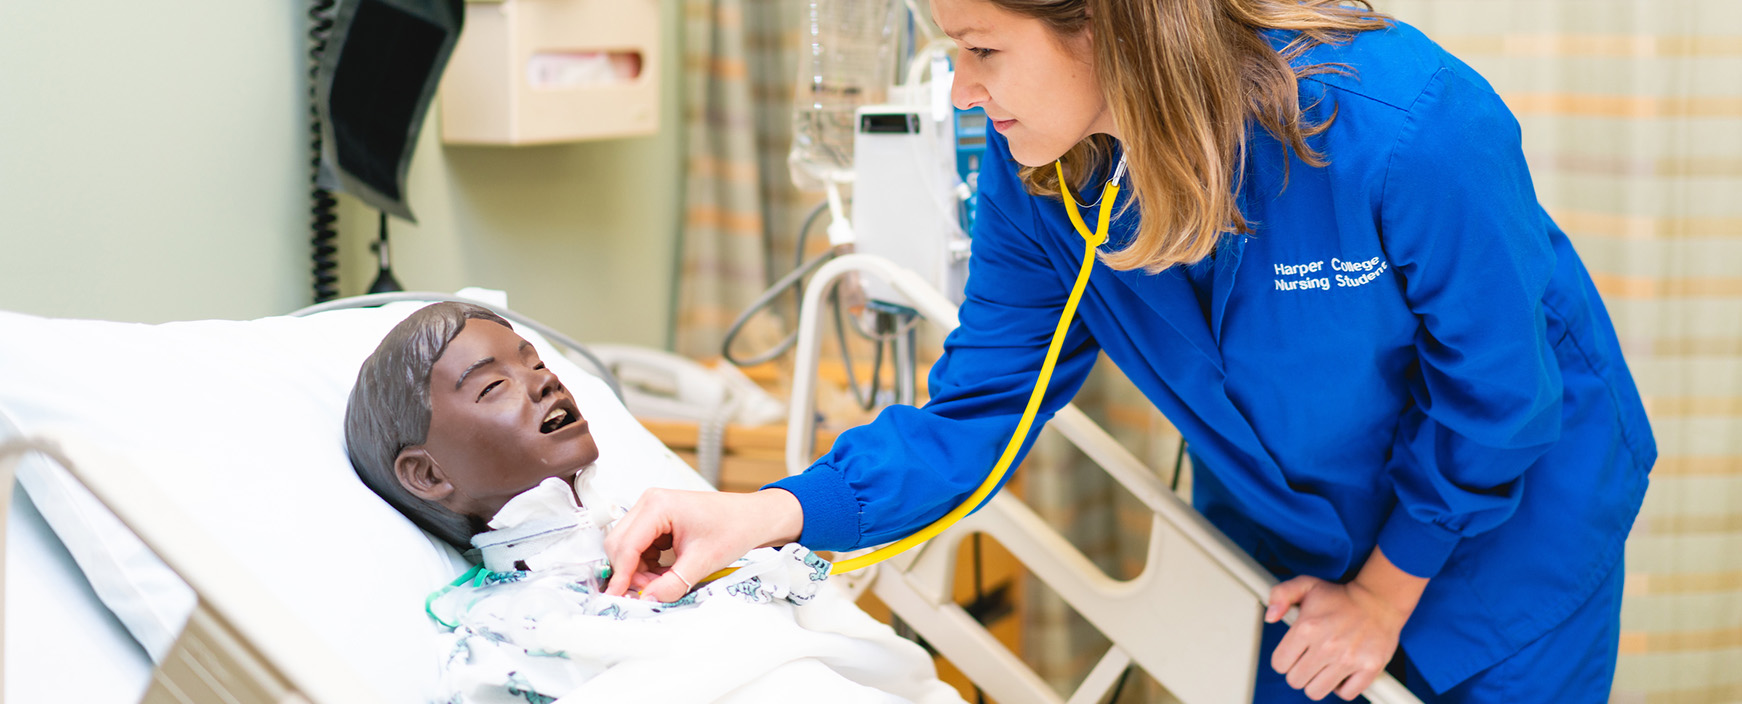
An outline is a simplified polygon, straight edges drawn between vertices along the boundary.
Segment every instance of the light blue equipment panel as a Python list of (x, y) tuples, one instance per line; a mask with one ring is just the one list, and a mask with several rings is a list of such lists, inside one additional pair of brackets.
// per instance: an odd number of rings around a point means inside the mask
[(962, 231), (971, 235), (973, 223), (977, 212), (977, 179), (986, 145), (987, 118), (982, 110), (976, 107), (969, 110), (954, 110), (956, 145), (956, 166), (963, 183), (967, 185), (971, 194), (959, 210)]

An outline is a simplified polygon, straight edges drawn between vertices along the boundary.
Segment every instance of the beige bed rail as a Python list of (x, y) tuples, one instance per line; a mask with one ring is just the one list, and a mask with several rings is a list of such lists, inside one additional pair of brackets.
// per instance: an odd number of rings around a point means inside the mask
[[(1129, 581), (1110, 578), (1018, 498), (1001, 492), (976, 513), (922, 547), (866, 571), (872, 574), (846, 580), (856, 589), (869, 589), (991, 697), (1005, 704), (1074, 704), (1104, 701), (1128, 665), (1140, 666), (1185, 704), (1250, 703), (1257, 664), (1262, 615), (1273, 578), (1163, 484), (1162, 480), (1073, 406), (1065, 406), (1050, 423), (1153, 512), (1144, 572)], [(962, 540), (977, 532), (994, 538), (1113, 643), (1073, 694), (1064, 698), (952, 601), (955, 557)], [(815, 384), (824, 296), (837, 279), (855, 271), (880, 277), (909, 298), (918, 313), (948, 331), (959, 325), (955, 306), (913, 273), (880, 258), (854, 254), (827, 263), (813, 276), (802, 301), (786, 450), (788, 473), (801, 472), (809, 463), (815, 412)], [(1364, 694), (1373, 704), (1420, 704), (1397, 680), (1383, 674)]]
[[(17, 468), (24, 457), (35, 453), (62, 467), (83, 484), (193, 589), (199, 599), (181, 636), (154, 672), (143, 700), (146, 704), (280, 704), (372, 702), (372, 690), (250, 576), (225, 566), (237, 564), (205, 531), (182, 516), (150, 481), (125, 460), (66, 433), (41, 433), (0, 439), (0, 505), (8, 506)], [(3, 606), (5, 577), (0, 566), (0, 602)], [(5, 521), (0, 520), (0, 541), (4, 538)]]

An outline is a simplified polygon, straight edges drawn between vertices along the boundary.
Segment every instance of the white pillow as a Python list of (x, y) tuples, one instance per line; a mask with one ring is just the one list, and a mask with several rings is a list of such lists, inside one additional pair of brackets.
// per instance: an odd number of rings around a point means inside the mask
[[(0, 312), (0, 415), (20, 432), (70, 426), (135, 460), (175, 505), (209, 531), (227, 553), (222, 559), (252, 574), (376, 688), (385, 702), (426, 702), (436, 674), (422, 598), (464, 568), (454, 550), (419, 530), (361, 484), (345, 457), (342, 424), (345, 403), (360, 365), (390, 328), (422, 303), (399, 303), (375, 309), (333, 311), (304, 318), (275, 317), (251, 321), (199, 321), (152, 325), (50, 319)], [(104, 601), (155, 658), (167, 652), (194, 599), (188, 589), (79, 484), (58, 468), (37, 460), (20, 467), (21, 481)], [(517, 327), (574, 393), (600, 444), (600, 488), (627, 506), (649, 485), (705, 489), (705, 482), (634, 420), (603, 382), (577, 367), (532, 331)]]

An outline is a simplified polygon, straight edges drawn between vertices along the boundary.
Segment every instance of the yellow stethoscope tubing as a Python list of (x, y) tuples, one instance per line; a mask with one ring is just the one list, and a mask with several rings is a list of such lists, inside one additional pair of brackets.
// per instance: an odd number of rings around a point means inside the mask
[[(857, 570), (891, 558), (933, 538), (978, 508), (999, 486), (1028, 435), (1048, 387), (1070, 323), (1073, 319), (1093, 266), (1095, 250), (1105, 241), (1112, 211), (1119, 189), (1118, 182), (1125, 171), (1122, 158), (1100, 199), (1096, 231), (1090, 232), (1082, 219), (1077, 203), (1070, 193), (1060, 161), (1055, 163), (1061, 193), (1071, 224), (1085, 240), (1084, 256), (1070, 294), (1058, 320), (1035, 384), (1019, 422), (997, 463), (979, 487), (966, 499), (948, 513), (913, 534), (866, 554), (833, 563), (829, 574), (836, 575)], [(723, 578), (737, 569), (729, 567), (718, 571), (701, 580), (698, 584)]]

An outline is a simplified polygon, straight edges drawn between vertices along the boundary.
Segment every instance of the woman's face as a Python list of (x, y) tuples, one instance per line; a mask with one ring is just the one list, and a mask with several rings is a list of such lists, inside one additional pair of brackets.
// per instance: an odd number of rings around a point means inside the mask
[(985, 0), (933, 0), (934, 19), (960, 48), (951, 98), (958, 109), (982, 107), (995, 128), (1007, 138), (1013, 156), (1024, 166), (1040, 166), (1050, 163), (1092, 133), (1116, 134), (1108, 107), (1095, 74), (1089, 31), (1085, 30), (1069, 36), (1058, 35), (1039, 20), (1008, 12)]
[(449, 343), (430, 373), (431, 421), (424, 447), (453, 490), (441, 503), (458, 513), (489, 519), (510, 499), (552, 476), (569, 480), (599, 457), (597, 446), (569, 391), (541, 361), (535, 349), (507, 327), (491, 321), (473, 319)]

